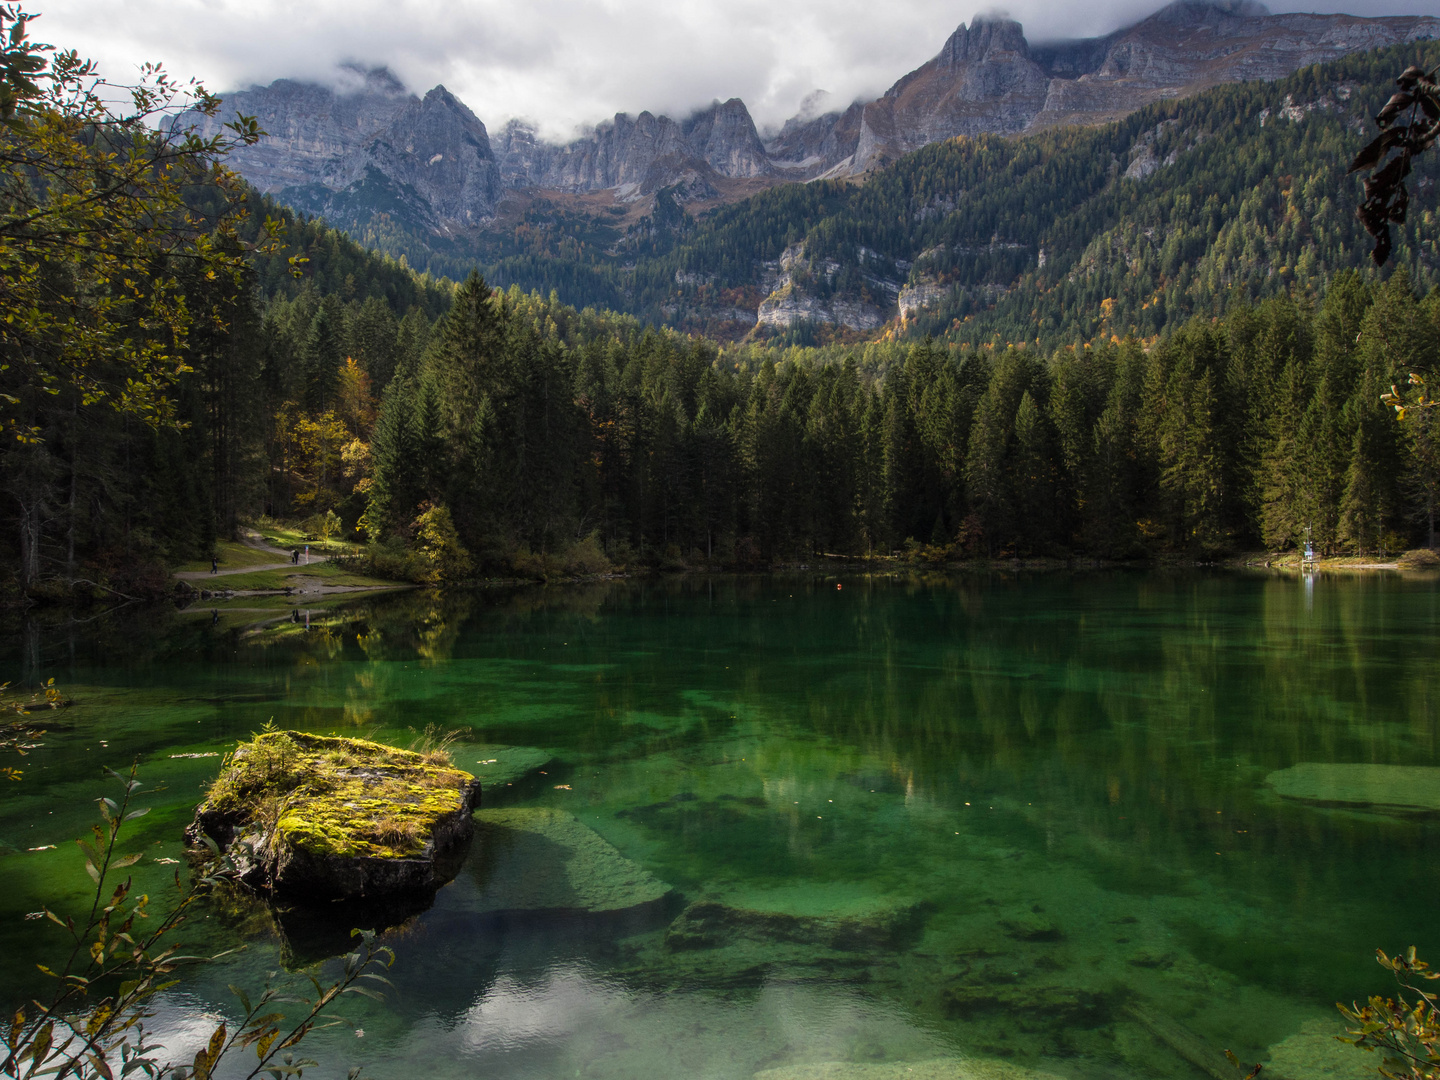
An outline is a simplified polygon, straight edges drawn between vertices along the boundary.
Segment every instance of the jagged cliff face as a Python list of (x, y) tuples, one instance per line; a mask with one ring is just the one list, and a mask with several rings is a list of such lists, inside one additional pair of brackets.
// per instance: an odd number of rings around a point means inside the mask
[(951, 36), (937, 57), (899, 81), (881, 99), (864, 106), (856, 145), (846, 171), (852, 174), (880, 166), (928, 143), (956, 136), (1021, 132), (1045, 103), (1050, 79), (1032, 59), (1021, 25), (1009, 20), (977, 20), (969, 27), (962, 26)]
[(1436, 36), (1440, 29), (1440, 20), (1427, 17), (1362, 18), (1348, 15), (1269, 14), (1257, 4), (1179, 0), (1135, 26), (1094, 42), (1061, 43), (1032, 49), (1032, 58), (1052, 75), (1044, 108), (1027, 124), (1028, 129), (1071, 123), (1097, 123), (1118, 118), (1163, 97), (1187, 96), (1216, 85), (1250, 79), (1278, 79), (1308, 65), (1334, 60), (1351, 53)]
[(1061, 124), (1091, 124), (1116, 119), (1158, 99), (1188, 95), (1227, 81), (1278, 78), (1308, 65), (1387, 45), (1440, 35), (1440, 20), (1426, 17), (1361, 18), (1347, 15), (1271, 14), (1247, 0), (1179, 0), (1151, 17), (1105, 38), (1031, 45), (1016, 21), (981, 18), (955, 31), (934, 59), (902, 78), (879, 99), (789, 121), (769, 143), (763, 142), (742, 100), (719, 102), (681, 121), (644, 112), (634, 117), (620, 114), (567, 145), (546, 144), (528, 125), (512, 121), (491, 141), (483, 123), (441, 86), (419, 100), (386, 71), (350, 72), (354, 85), (337, 91), (287, 80), (226, 96), (226, 113), (201, 125), (212, 129), (238, 112), (256, 116), (270, 138), (233, 154), (232, 164), (259, 188), (353, 228), (380, 210), (440, 234), (456, 234), (484, 227), (509, 189), (532, 188), (574, 193), (612, 190), (619, 201), (633, 201), (678, 184), (681, 199), (714, 199), (722, 179), (776, 182), (864, 174), (926, 144), (959, 135), (1013, 134)]
[(616, 188), (621, 198), (649, 193), (671, 184), (687, 171), (750, 179), (775, 172), (745, 104), (736, 98), (699, 112), (682, 123), (644, 111), (636, 117), (620, 114), (569, 145), (557, 147), (539, 142), (532, 127), (513, 121), (507, 126), (497, 149), (502, 175), (508, 187), (535, 187), (575, 193)]
[(199, 123), (204, 135), (214, 135), (237, 114), (254, 115), (269, 137), (236, 153), (232, 162), (251, 183), (266, 192), (319, 180), (327, 164), (344, 158), (390, 125), (398, 113), (419, 100), (384, 68), (362, 73), (351, 69), (356, 84), (341, 91), (287, 79), (225, 95), (224, 116), (210, 117), (189, 113), (182, 121)]
[(1138, 24), (1104, 38), (1030, 46), (1017, 22), (979, 19), (956, 31), (935, 58), (899, 81), (882, 98), (864, 105), (855, 141), (836, 137), (823, 164), (829, 175), (854, 175), (882, 165), (925, 144), (950, 137), (988, 132), (1010, 134), (1065, 124), (1095, 124), (1117, 119), (1159, 99), (1187, 96), (1221, 83), (1283, 77), (1301, 68), (1356, 52), (1440, 35), (1440, 20), (1428, 17), (1361, 18), (1347, 15), (1269, 14), (1259, 4), (1180, 0)]
[(336, 223), (354, 227), (381, 210), (441, 234), (476, 228), (491, 218), (504, 188), (484, 124), (441, 85), (421, 99), (410, 93), (384, 68), (357, 74), (356, 86), (337, 90), (286, 80), (226, 96), (226, 115), (199, 119), (205, 134), (212, 134), (236, 113), (254, 115), (269, 137), (236, 153), (231, 162), (250, 182), (299, 208), (331, 217)]
[(339, 207), (369, 185), (377, 185), (394, 199), (409, 204), (413, 215), (438, 232), (456, 232), (476, 228), (492, 217), (501, 193), (500, 173), (484, 124), (460, 101), (441, 86), (430, 91), (423, 100), (408, 102), (385, 128), (351, 152), (329, 162), (320, 183), (335, 193), (328, 201)]

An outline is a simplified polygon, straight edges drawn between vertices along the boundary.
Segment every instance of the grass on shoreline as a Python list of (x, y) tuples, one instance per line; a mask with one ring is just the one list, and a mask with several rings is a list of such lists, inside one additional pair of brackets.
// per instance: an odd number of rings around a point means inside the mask
[[(239, 541), (219, 540), (215, 545), (219, 569), (228, 570), (237, 568), (272, 564), (282, 560), (286, 556), (261, 550)], [(174, 568), (178, 572), (205, 572), (211, 569), (210, 559), (192, 560)]]
[(264, 591), (282, 591), (287, 587), (298, 590), (319, 586), (331, 586), (373, 588), (396, 587), (408, 584), (371, 577), (340, 568), (328, 563), (316, 561), (309, 565), (220, 576), (190, 581), (197, 590)]

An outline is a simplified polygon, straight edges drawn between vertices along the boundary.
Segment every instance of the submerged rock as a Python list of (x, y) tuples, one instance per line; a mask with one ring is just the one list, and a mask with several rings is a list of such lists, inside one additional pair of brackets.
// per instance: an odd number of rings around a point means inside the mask
[(245, 885), (279, 895), (328, 900), (384, 897), (431, 891), (454, 877), (473, 833), (472, 813), (480, 802), (479, 782), (470, 774), (449, 766), (443, 757), (401, 750), (369, 741), (285, 731), (264, 733), (237, 748), (226, 760), (185, 834), (192, 845), (208, 837), (228, 853)]
[(1268, 775), (1265, 782), (1283, 797), (1320, 804), (1414, 811), (1440, 811), (1440, 767), (1364, 764), (1337, 764), (1305, 762)]
[(1160, 1042), (1180, 1057), (1217, 1080), (1231, 1080), (1240, 1075), (1224, 1056), (1223, 1050), (1214, 1046), (1206, 1039), (1155, 1006), (1140, 1002), (1132, 1002), (1124, 1007), (1124, 1012), (1148, 1031)]
[(666, 946), (673, 951), (722, 947), (741, 939), (799, 943), (842, 951), (856, 951), (889, 946), (919, 925), (923, 905), (913, 900), (863, 894), (837, 885), (816, 885), (734, 892), (692, 903), (678, 916), (666, 934)]
[(922, 1061), (901, 1061), (877, 1063), (824, 1062), (764, 1070), (754, 1074), (754, 1080), (1060, 1080), (1054, 1074), (1042, 1072), (1007, 1062), (990, 1059), (969, 1059), (947, 1058)]
[(1112, 1020), (1114, 1001), (1110, 995), (1081, 988), (1039, 985), (1007, 985), (990, 983), (986, 985), (959, 985), (947, 987), (941, 993), (941, 1003), (946, 1015), (952, 1019), (969, 1020), (986, 1013), (1000, 1013), (1010, 1018), (1022, 1030), (1048, 1029), (1054, 1026), (1095, 1027)]
[(481, 841), (481, 856), (474, 865), (481, 893), (478, 903), (480, 911), (582, 911), (596, 914), (618, 912), (662, 901), (672, 888), (630, 860), (569, 812), (548, 808), (485, 809), (474, 815)]
[(1007, 935), (1019, 941), (1032, 942), (1056, 942), (1062, 939), (1063, 934), (1053, 921), (1041, 914), (1035, 913), (1023, 913), (1000, 921)]
[(1337, 1021), (1312, 1020), (1305, 1022), (1299, 1032), (1288, 1037), (1270, 1048), (1270, 1059), (1265, 1065), (1264, 1075), (1279, 1080), (1373, 1080), (1381, 1063), (1381, 1056), (1338, 1041), (1336, 1036), (1342, 1033)]
[(510, 785), (542, 770), (554, 760), (552, 755), (547, 751), (533, 747), (491, 744), (483, 744), (473, 747), (475, 756), (472, 770), (487, 790)]

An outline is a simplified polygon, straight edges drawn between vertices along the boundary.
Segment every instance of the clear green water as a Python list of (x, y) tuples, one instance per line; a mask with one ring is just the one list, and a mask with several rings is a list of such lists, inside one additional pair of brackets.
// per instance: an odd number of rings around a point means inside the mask
[[(429, 911), (389, 935), (399, 956), (389, 1003), (351, 1006), (346, 1027), (313, 1038), (326, 1077), (363, 1061), (371, 1077), (750, 1077), (756, 1070), (809, 1062), (989, 1056), (1071, 1077), (1202, 1076), (1134, 1019), (1137, 1004), (1253, 1061), (1313, 1021), (1332, 1022), (1332, 1004), (1385, 988), (1372, 951), (1415, 945), (1436, 958), (1436, 820), (1284, 802), (1263, 784), (1267, 773), (1304, 761), (1440, 765), (1435, 657), (1440, 638), (1440, 587), (1395, 575), (1318, 578), (1139, 573), (865, 581), (819, 577), (662, 581), (465, 596), (441, 603), (403, 595), (330, 610), (309, 634), (290, 624), (255, 630), (260, 613), (123, 615), (12, 638), (6, 665), (55, 677), (79, 702), (25, 762), (25, 781), (0, 789), (0, 980), (14, 997), (34, 990), (32, 963), (53, 954), (54, 938), (24, 913), (78, 899), (87, 881), (68, 842), (88, 824), (103, 764), (123, 766), (138, 755), (155, 809), (134, 837), (158, 860), (180, 856), (179, 832), (218, 759), (169, 756), (224, 750), (262, 723), (404, 740), (428, 722), (469, 729), (456, 761), (469, 768), (495, 744), (537, 748), (546, 769), (485, 791), (487, 807), (562, 807), (678, 893), (673, 903), (622, 914), (494, 912), (486, 859), (479, 851)], [(670, 949), (665, 932), (687, 902), (704, 899), (846, 913), (902, 908), (914, 918), (884, 938), (838, 943), (756, 933), (706, 948)], [(263, 914), (235, 903), (209, 907), (195, 925), (212, 947), (249, 942), (238, 958), (196, 973), (157, 1020), (177, 1046), (231, 1007), (225, 983), (255, 983), (280, 962), (282, 942)], [(148, 861), (141, 880), (158, 891), (173, 866)], [(295, 931), (294, 954), (324, 948)]]

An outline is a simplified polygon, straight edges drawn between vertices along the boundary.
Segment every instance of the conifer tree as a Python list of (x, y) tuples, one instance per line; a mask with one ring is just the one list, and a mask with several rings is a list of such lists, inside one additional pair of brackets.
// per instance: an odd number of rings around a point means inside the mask
[(365, 300), (349, 324), (349, 355), (359, 363), (377, 392), (383, 391), (393, 377), (400, 358), (400, 325), (390, 306), (378, 297), (372, 296)]
[(1298, 356), (1291, 356), (1278, 379), (1273, 405), (1265, 420), (1264, 448), (1260, 466), (1260, 523), (1263, 542), (1272, 551), (1303, 544), (1307, 529), (1312, 537), (1317, 508), (1313, 497), (1314, 489), (1310, 476), (1312, 465), (1306, 450), (1304, 418), (1308, 410), (1309, 387), (1306, 382), (1306, 363)]
[(1021, 547), (1029, 554), (1046, 553), (1057, 539), (1060, 522), (1057, 515), (1057, 473), (1050, 420), (1028, 389), (1022, 396), (1015, 418), (1015, 447), (1012, 472), (1016, 534)]
[(398, 378), (393, 380), (383, 395), (371, 444), (373, 471), (368, 504), (361, 522), (372, 540), (385, 539), (411, 519), (422, 496), (420, 463), (417, 457), (421, 443), (416, 431), (414, 386), (408, 379)]
[(301, 355), (304, 376), (303, 401), (305, 408), (312, 413), (319, 414), (329, 411), (335, 407), (336, 386), (343, 359), (341, 333), (331, 304), (322, 303), (318, 307), (305, 337)]

